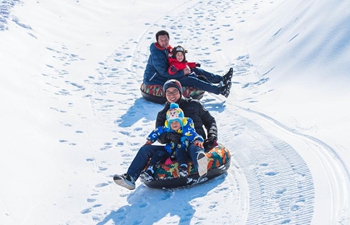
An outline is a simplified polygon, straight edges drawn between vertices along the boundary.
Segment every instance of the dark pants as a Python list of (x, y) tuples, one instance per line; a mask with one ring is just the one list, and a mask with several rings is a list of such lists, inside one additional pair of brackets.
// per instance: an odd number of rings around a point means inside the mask
[(180, 167), (182, 164), (186, 164), (187, 166), (188, 160), (188, 155), (186, 149), (182, 148), (177, 148), (176, 151), (176, 158), (179, 165)]
[(197, 75), (201, 75), (207, 78), (208, 81), (212, 83), (217, 84), (221, 82), (222, 80), (223, 82), (223, 76), (217, 75), (206, 71), (200, 68), (197, 67), (191, 70)]
[[(141, 171), (145, 168), (150, 158), (152, 158), (155, 153), (159, 151), (162, 151), (167, 152), (164, 148), (164, 146), (154, 145), (145, 145), (140, 148), (132, 162), (129, 167), (127, 171), (127, 174), (131, 176), (136, 180), (137, 180), (140, 175)], [(187, 152), (194, 163), (194, 165), (196, 169), (198, 168), (198, 164), (196, 159), (199, 152), (205, 152), (201, 148), (192, 144), (188, 148)], [(186, 158), (186, 162), (187, 164), (187, 160)]]
[(223, 81), (223, 77), (219, 75), (216, 75), (212, 73), (210, 73), (202, 69), (198, 68), (194, 68), (193, 71), (196, 75), (201, 75), (205, 77), (209, 82), (203, 80), (195, 76), (190, 74), (186, 76), (179, 78), (178, 79), (182, 85), (183, 86), (188, 86), (197, 88), (201, 90), (211, 92), (209, 93), (220, 94), (221, 92), (221, 88), (213, 84), (221, 83), (219, 82)]
[(170, 158), (170, 155), (167, 150), (163, 148), (163, 150), (156, 151), (152, 157), (150, 161), (150, 165), (148, 166), (155, 166), (160, 163), (165, 161), (169, 156)]
[(194, 164), (195, 169), (198, 169), (197, 155), (201, 152), (205, 153), (204, 152), (204, 149), (201, 148), (197, 146), (194, 146), (192, 143), (188, 148), (188, 153), (190, 156), (190, 157)]
[[(160, 163), (164, 163), (167, 158), (171, 157), (167, 150), (163, 149), (164, 150), (157, 151), (155, 152), (150, 161), (150, 165), (148, 166), (155, 166), (159, 164)], [(188, 157), (186, 149), (182, 148), (177, 148), (175, 151), (176, 159), (179, 165), (186, 164), (188, 163)]]

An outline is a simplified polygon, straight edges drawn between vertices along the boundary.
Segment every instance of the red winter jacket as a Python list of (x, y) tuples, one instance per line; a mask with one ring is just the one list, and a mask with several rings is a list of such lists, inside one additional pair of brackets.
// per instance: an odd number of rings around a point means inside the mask
[(196, 68), (196, 62), (179, 62), (177, 59), (173, 58), (169, 58), (168, 60), (170, 65), (168, 69), (168, 73), (171, 75), (175, 74), (177, 71), (182, 70), (186, 68), (186, 66), (189, 66), (192, 70), (192, 68)]

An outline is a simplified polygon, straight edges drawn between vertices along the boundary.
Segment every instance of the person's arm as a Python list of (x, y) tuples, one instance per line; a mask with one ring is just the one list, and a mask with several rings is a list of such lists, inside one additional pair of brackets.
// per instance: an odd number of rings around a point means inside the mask
[(187, 65), (192, 69), (193, 68), (200, 67), (200, 64), (195, 62), (187, 62)]
[[(204, 140), (202, 136), (198, 134), (195, 130), (193, 121), (191, 118), (187, 117), (187, 122), (185, 126), (184, 124), (183, 130), (183, 134), (184, 134), (181, 139), (181, 142), (184, 143), (188, 142), (187, 144), (193, 144), (202, 148), (203, 148), (203, 144)], [(187, 145), (185, 146), (189, 147)]]
[(191, 143), (197, 140), (203, 142), (204, 142), (204, 141), (203, 137), (196, 132), (193, 120), (191, 118), (187, 118), (187, 123), (185, 127), (184, 128), (184, 133), (186, 133), (188, 137), (188, 138)]
[(163, 126), (165, 124), (166, 118), (166, 113), (169, 108), (170, 108), (170, 104), (168, 103), (166, 103), (164, 107), (161, 111), (158, 112), (156, 119), (155, 127)]
[(166, 79), (169, 79), (174, 78), (174, 79), (183, 77), (184, 76), (184, 72), (183, 70), (179, 70), (177, 71), (173, 74), (169, 74), (168, 70), (169, 66), (168, 59), (168, 51), (165, 49), (160, 49), (158, 48), (154, 45), (152, 45), (151, 48), (151, 56), (150, 54), (151, 59), (150, 61), (153, 65), (158, 74)]
[(177, 59), (173, 58), (169, 58), (168, 61), (169, 61), (169, 65), (168, 72), (170, 75), (174, 75), (175, 74), (180, 70), (184, 70), (186, 67), (186, 63), (179, 62)]
[(217, 146), (218, 135), (218, 131), (216, 121), (215, 119), (205, 107), (200, 103), (200, 114), (204, 125), (207, 131), (207, 138), (204, 142), (204, 145), (206, 149), (210, 149), (216, 146)]
[(155, 129), (148, 135), (147, 140), (149, 140), (153, 143), (157, 140), (159, 136), (165, 132), (165, 128), (161, 126), (159, 126)]

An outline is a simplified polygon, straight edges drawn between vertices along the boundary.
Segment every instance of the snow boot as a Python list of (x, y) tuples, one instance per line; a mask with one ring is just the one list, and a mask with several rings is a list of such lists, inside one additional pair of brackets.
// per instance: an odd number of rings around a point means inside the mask
[(221, 94), (227, 98), (229, 96), (231, 87), (232, 85), (231, 81), (229, 82), (225, 85), (222, 87), (221, 88)]
[(147, 171), (142, 171), (140, 177), (141, 175), (141, 178), (148, 182), (150, 182), (154, 180), (152, 171), (149, 169), (145, 170)]
[(233, 74), (233, 68), (230, 68), (228, 72), (223, 76), (223, 83), (225, 87), (230, 81), (231, 83), (231, 81)]
[(188, 173), (187, 169), (188, 171), (187, 165), (181, 165), (179, 169), (179, 176), (183, 178), (188, 177)]

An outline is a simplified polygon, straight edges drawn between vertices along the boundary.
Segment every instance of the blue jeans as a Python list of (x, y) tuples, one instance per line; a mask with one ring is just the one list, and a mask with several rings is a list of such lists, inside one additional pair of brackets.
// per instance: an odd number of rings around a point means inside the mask
[(165, 161), (169, 156), (170, 158), (170, 155), (166, 149), (164, 147), (163, 150), (159, 151), (156, 151), (153, 155), (150, 161), (150, 165), (148, 166), (155, 166), (162, 162), (166, 162)]
[[(155, 166), (166, 161), (166, 159), (172, 156), (171, 153), (170, 155), (166, 149), (164, 149), (160, 151), (156, 151), (151, 158), (149, 166)], [(186, 164), (187, 166), (188, 161), (188, 157), (187, 150), (184, 148), (176, 148), (175, 152), (176, 154), (176, 159), (179, 165)]]
[(216, 94), (220, 94), (221, 92), (221, 87), (218, 86), (211, 83), (210, 83), (203, 81), (196, 77), (191, 75), (187, 75), (189, 76), (185, 76), (177, 79), (183, 85), (181, 86), (194, 87), (201, 90)]
[(221, 82), (222, 80), (223, 82), (223, 76), (217, 75), (206, 71), (200, 68), (197, 67), (191, 70), (197, 75), (203, 75), (205, 77), (210, 81), (208, 82), (214, 83), (216, 84)]
[[(140, 175), (140, 174), (146, 166), (150, 158), (158, 151), (164, 151), (164, 146), (154, 145), (145, 145), (140, 148), (132, 162), (129, 167), (127, 171), (127, 174), (131, 176), (136, 180), (137, 180)], [(188, 153), (193, 162), (196, 169), (198, 168), (197, 157), (198, 153), (203, 152), (205, 151), (201, 148), (192, 144), (188, 147)]]
[(182, 164), (186, 164), (187, 166), (188, 160), (188, 156), (187, 152), (185, 148), (177, 148), (175, 152), (176, 152), (176, 158), (179, 165), (180, 167)]
[(198, 68), (194, 68), (193, 71), (196, 75), (201, 75), (207, 78), (209, 82), (204, 81), (195, 76), (191, 74), (182, 77), (178, 79), (182, 85), (183, 86), (194, 87), (199, 89), (205, 91), (216, 94), (220, 94), (221, 92), (221, 87), (213, 84), (219, 83), (223, 81), (223, 77), (206, 71)]
[(203, 152), (204, 154), (204, 149), (201, 148), (192, 144), (188, 147), (188, 153), (194, 164), (195, 169), (198, 169), (198, 166), (197, 157), (200, 152)]
[(140, 175), (141, 171), (145, 168), (150, 158), (158, 151), (164, 151), (164, 146), (152, 145), (145, 145), (141, 147), (134, 158), (127, 171), (127, 174), (134, 178), (136, 181)]

